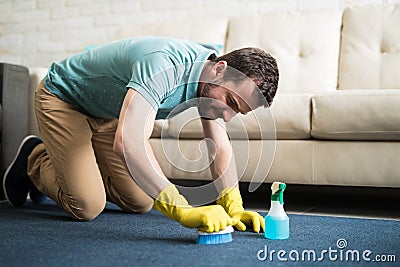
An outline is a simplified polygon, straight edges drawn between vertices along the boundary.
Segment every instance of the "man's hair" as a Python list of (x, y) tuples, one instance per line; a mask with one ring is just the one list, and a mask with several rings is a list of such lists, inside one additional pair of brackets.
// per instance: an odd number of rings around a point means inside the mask
[[(271, 105), (278, 86), (279, 77), (279, 73), (276, 60), (268, 53), (258, 48), (249, 47), (235, 50), (219, 57), (211, 58), (211, 62), (226, 61), (228, 66), (227, 70), (225, 71), (223, 79), (238, 82), (242, 81), (247, 78), (252, 79), (257, 86), (262, 95), (261, 98), (264, 97), (269, 106)], [(266, 106), (264, 101), (262, 98), (263, 105)], [(242, 75), (238, 75), (238, 73), (242, 73)]]

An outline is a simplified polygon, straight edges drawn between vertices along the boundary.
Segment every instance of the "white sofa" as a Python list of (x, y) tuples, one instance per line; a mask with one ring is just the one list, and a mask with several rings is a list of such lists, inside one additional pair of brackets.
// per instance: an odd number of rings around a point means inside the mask
[[(296, 12), (280, 12), (230, 18), (169, 22), (120, 28), (120, 38), (142, 35), (160, 35), (191, 39), (202, 43), (223, 44), (226, 51), (246, 46), (258, 46), (273, 54), (277, 59), (281, 75), (277, 96), (270, 110), (258, 110), (231, 123), (226, 125), (233, 144), (241, 181), (269, 182), (279, 180), (295, 184), (341, 185), (385, 187), (400, 187), (400, 5), (349, 7), (343, 11), (327, 10)], [(201, 126), (199, 119), (187, 121), (196, 111), (192, 109), (182, 115), (156, 123), (151, 142), (163, 170), (169, 178), (207, 180), (211, 179), (207, 158), (204, 154)], [(30, 68), (31, 92), (46, 72), (46, 68)], [(31, 111), (30, 124), (31, 133), (39, 134)], [(261, 118), (261, 128), (255, 123), (254, 114)], [(240, 123), (245, 124), (247, 137), (243, 139), (243, 128)]]

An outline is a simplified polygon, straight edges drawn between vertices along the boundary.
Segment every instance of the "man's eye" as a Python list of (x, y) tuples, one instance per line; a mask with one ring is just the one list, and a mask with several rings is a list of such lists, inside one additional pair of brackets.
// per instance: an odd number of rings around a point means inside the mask
[(231, 96), (228, 98), (229, 104), (230, 107), (231, 105), (231, 108), (235, 110), (236, 112), (238, 108), (236, 103)]
[(235, 103), (232, 98), (233, 97), (229, 97), (228, 100), (230, 105), (233, 106), (235, 105)]

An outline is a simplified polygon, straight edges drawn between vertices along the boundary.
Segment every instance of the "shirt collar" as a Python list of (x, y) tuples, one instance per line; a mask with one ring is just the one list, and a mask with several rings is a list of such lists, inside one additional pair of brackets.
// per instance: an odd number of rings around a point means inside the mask
[(215, 51), (211, 50), (205, 50), (200, 53), (193, 63), (191, 69), (190, 68), (186, 95), (186, 100), (197, 98), (197, 92), (199, 79), (204, 66), (207, 60), (211, 54), (215, 53)]

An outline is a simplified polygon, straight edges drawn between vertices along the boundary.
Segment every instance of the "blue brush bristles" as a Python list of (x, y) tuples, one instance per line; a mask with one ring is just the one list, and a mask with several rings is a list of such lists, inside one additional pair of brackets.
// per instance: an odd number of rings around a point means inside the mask
[(232, 226), (228, 226), (223, 230), (222, 231), (209, 233), (205, 232), (197, 231), (198, 237), (196, 243), (199, 244), (218, 244), (227, 243), (232, 241), (232, 232), (234, 231)]

